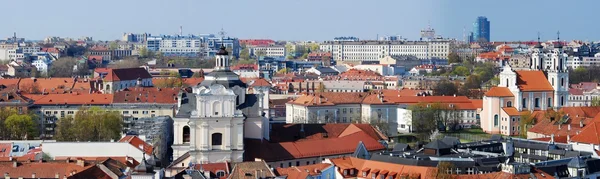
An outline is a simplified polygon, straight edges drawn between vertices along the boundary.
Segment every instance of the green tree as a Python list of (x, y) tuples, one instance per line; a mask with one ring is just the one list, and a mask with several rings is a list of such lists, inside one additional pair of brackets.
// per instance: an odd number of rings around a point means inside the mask
[(318, 84), (320, 85), (317, 87), (317, 91), (322, 93), (325, 92), (326, 89), (324, 84), (322, 82)]
[(408, 111), (406, 114), (405, 118), (409, 119), (408, 123), (410, 127), (410, 132), (415, 133), (420, 141), (424, 141), (428, 140), (431, 132), (437, 129), (436, 120), (437, 106), (431, 106), (430, 104), (422, 103), (417, 104), (408, 106)]
[(452, 52), (448, 54), (448, 63), (460, 63), (462, 62), (458, 54), (454, 52)]
[(119, 48), (119, 46), (117, 42), (116, 41), (112, 41), (111, 43), (110, 41), (109, 48), (111, 50), (115, 50)]
[(52, 66), (50, 66), (48, 77), (72, 77), (73, 75), (73, 69), (76, 64), (77, 66), (77, 63), (78, 59), (71, 57), (63, 57), (65, 58), (60, 58), (57, 60), (53, 62)]
[(600, 106), (600, 98), (596, 97), (594, 97), (591, 102), (591, 106)]
[(6, 119), (10, 116), (16, 114), (17, 114), (17, 110), (13, 108), (5, 107), (0, 107), (0, 139), (4, 139), (5, 140), (9, 139), (9, 132), (7, 128), (6, 130), (5, 123)]
[(69, 141), (104, 141), (117, 140), (121, 138), (122, 123), (123, 119), (119, 112), (105, 110), (98, 107), (81, 107), (73, 119), (69, 118), (65, 118), (59, 119), (57, 129), (59, 132), (59, 136), (57, 136), (60, 140)]
[(246, 46), (242, 46), (242, 48), (240, 52), (240, 59), (250, 59), (249, 49)]
[(76, 141), (76, 129), (74, 121), (74, 117), (69, 116), (68, 117), (59, 119), (57, 122), (56, 133), (54, 137), (55, 140), (60, 141)]
[(315, 52), (319, 50), (319, 44), (317, 43), (312, 43), (308, 44), (308, 46), (311, 52)]
[(304, 53), (301, 57), (302, 60), (303, 58), (303, 60), (308, 58), (309, 53), (308, 55), (308, 53)]
[(142, 47), (144, 48), (139, 49), (139, 53), (140, 57), (146, 58), (150, 57), (149, 54), (149, 52), (147, 48), (146, 47)]
[(455, 68), (451, 73), (451, 75), (466, 76), (468, 76), (470, 73), (469, 69), (463, 66), (459, 66)]
[(37, 68), (31, 68), (31, 72), (29, 73), (31, 73), (31, 77), (39, 78), (41, 75), (39, 71), (38, 72)]
[(25, 114), (20, 115), (18, 114), (14, 114), (10, 116), (4, 121), (4, 124), (10, 135), (9, 135), (11, 139), (16, 139), (23, 140), (32, 139), (37, 136), (36, 123), (33, 118), (29, 115)]
[(291, 72), (291, 69), (287, 68), (282, 68), (284, 69), (279, 69), (281, 70), (277, 71), (278, 74), (282, 74)]
[(532, 113), (526, 110), (527, 111), (522, 112), (520, 117), (519, 126), (520, 126), (519, 129), (520, 129), (519, 134), (521, 138), (527, 138), (527, 133), (528, 129), (532, 127), (535, 123), (535, 116), (532, 115)]
[(445, 80), (438, 82), (434, 87), (433, 91), (433, 95), (438, 96), (449, 96), (458, 94), (458, 90), (455, 84), (450, 81), (446, 80)]

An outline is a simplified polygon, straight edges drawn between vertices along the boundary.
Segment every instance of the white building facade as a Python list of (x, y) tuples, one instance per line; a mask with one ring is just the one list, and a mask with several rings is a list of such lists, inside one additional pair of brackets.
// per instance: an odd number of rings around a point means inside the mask
[(446, 59), (452, 48), (452, 41), (448, 40), (437, 40), (433, 41), (326, 41), (320, 45), (320, 51), (331, 52), (332, 56), (335, 61), (376, 61), (386, 56), (393, 56), (410, 55), (415, 56), (420, 59), (426, 59), (435, 58)]

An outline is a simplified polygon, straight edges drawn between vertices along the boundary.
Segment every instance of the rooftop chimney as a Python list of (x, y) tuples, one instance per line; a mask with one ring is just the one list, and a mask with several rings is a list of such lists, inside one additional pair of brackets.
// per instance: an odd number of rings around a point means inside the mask
[(6, 179), (10, 179), (9, 173), (7, 172), (4, 173), (4, 178)]
[(559, 124), (558, 127), (559, 130), (561, 130), (561, 124)]
[(572, 130), (571, 129), (571, 124), (568, 124), (568, 131)]
[(77, 165), (83, 167), (85, 166), (85, 161), (81, 158), (77, 158)]
[(567, 142), (570, 142), (570, 135), (567, 135)]
[(58, 179), (60, 176), (58, 172), (56, 174), (55, 172), (55, 177), (54, 178)]
[(583, 128), (584, 126), (583, 120), (580, 120), (579, 124), (580, 122), (580, 128)]
[(551, 134), (551, 136), (550, 143), (554, 143), (554, 134)]
[(34, 178), (36, 178), (36, 174), (37, 173), (33, 172), (31, 177)]

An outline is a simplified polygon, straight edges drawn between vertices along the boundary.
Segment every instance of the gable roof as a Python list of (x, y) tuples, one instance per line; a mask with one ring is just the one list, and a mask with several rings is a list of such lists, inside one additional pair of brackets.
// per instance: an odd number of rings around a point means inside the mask
[(490, 97), (514, 97), (513, 93), (506, 87), (493, 87), (485, 93), (485, 96)]
[(127, 88), (121, 91), (118, 91), (113, 94), (113, 103), (145, 103), (172, 104), (176, 104), (177, 102), (176, 98), (180, 90), (179, 88), (165, 88), (143, 87), (135, 87), (131, 88)]
[(309, 176), (313, 176), (320, 175), (322, 171), (327, 169), (333, 166), (332, 164), (326, 163), (318, 163), (320, 164), (316, 164), (301, 166), (294, 166), (286, 168), (276, 168), (274, 173), (278, 176), (287, 176), (286, 179), (305, 179)]
[(554, 90), (552, 86), (548, 81), (545, 74), (541, 71), (514, 71), (517, 75), (517, 85), (520, 90), (524, 92), (545, 91), (552, 91)]
[(250, 139), (245, 139), (245, 159), (251, 159), (260, 158), (266, 161), (278, 161), (298, 159), (305, 158), (330, 156), (348, 154), (352, 154), (355, 150), (358, 143), (362, 141), (368, 151), (375, 151), (384, 150), (385, 148), (382, 144), (365, 133), (363, 132), (359, 132), (344, 137), (334, 138), (328, 138), (290, 142), (286, 142), (272, 143), (260, 140)]
[[(253, 161), (251, 162), (244, 162), (235, 164), (230, 176), (228, 177), (231, 179), (255, 179), (260, 177), (265, 178), (265, 177), (272, 178), (276, 177), (275, 175), (267, 165), (264, 161)], [(260, 175), (261, 176), (256, 176), (256, 175)]]
[(143, 68), (124, 68), (120, 69), (111, 69), (105, 77), (104, 80), (109, 82), (116, 81), (120, 81), (137, 80), (138, 78), (145, 79), (152, 78), (151, 74), (145, 69)]
[[(583, 123), (584, 127), (594, 121), (600, 121), (600, 107), (563, 107), (560, 109), (566, 116), (568, 113), (568, 120), (559, 128), (559, 120), (552, 121), (546, 118), (545, 115), (546, 111), (535, 111), (531, 114), (536, 118), (536, 124), (527, 131), (530, 132), (541, 134), (549, 136), (553, 133), (556, 137), (559, 136), (574, 135), (583, 129), (583, 128), (579, 126)], [(571, 125), (571, 130), (568, 130), (568, 125)]]
[(102, 105), (111, 104), (113, 99), (113, 94), (82, 94), (75, 93), (71, 94), (58, 94), (36, 95), (23, 95), (30, 99), (34, 100), (34, 104), (39, 105), (66, 105), (64, 104), (73, 105)]
[(571, 138), (571, 141), (576, 142), (591, 144), (600, 145), (600, 122), (592, 122), (591, 124), (583, 128), (583, 130), (578, 134)]
[(144, 153), (148, 155), (152, 155), (153, 150), (153, 146), (147, 143), (138, 137), (133, 135), (128, 135), (119, 140), (119, 142), (126, 142), (139, 149), (143, 151), (144, 151)]

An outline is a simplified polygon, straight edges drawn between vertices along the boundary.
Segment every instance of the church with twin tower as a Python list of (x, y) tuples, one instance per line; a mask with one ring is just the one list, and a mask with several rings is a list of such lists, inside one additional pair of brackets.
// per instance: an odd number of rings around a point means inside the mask
[(554, 44), (552, 48), (545, 50), (538, 39), (538, 44), (531, 49), (530, 67), (526, 70), (513, 70), (506, 62), (499, 76), (500, 82), (498, 86), (492, 88), (483, 96), (483, 109), (480, 116), (481, 126), (484, 132), (495, 134), (512, 135), (520, 135), (521, 130), (519, 124), (521, 115), (528, 111), (548, 110), (549, 109), (557, 110), (567, 105), (569, 97), (569, 79), (567, 65), (567, 56), (564, 52), (563, 46), (558, 37), (558, 43)]
[(265, 116), (268, 111), (268, 88), (253, 88), (249, 90), (247, 84), (242, 81), (239, 76), (229, 69), (230, 55), (224, 46), (216, 54), (216, 64), (212, 72), (208, 73), (200, 84), (185, 92), (181, 92), (177, 97), (178, 103), (177, 110), (174, 120), (174, 142), (172, 146), (174, 162), (186, 166), (190, 163), (200, 164), (205, 163), (230, 162), (242, 162), (244, 153), (244, 139), (268, 139), (268, 120)]

